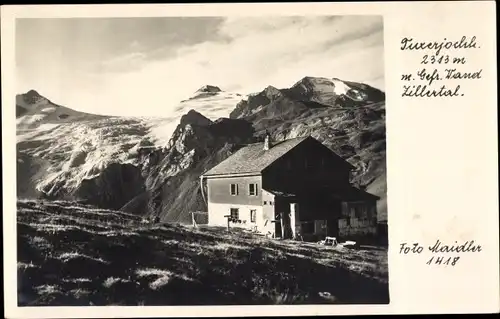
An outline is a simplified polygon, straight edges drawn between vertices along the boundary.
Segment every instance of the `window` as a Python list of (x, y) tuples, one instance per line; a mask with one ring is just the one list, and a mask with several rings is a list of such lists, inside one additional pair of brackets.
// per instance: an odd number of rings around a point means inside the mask
[(256, 221), (256, 210), (252, 210), (254, 209), (250, 210), (250, 222), (255, 223)]
[(264, 201), (264, 205), (267, 205), (267, 201)]
[(234, 196), (238, 194), (238, 185), (236, 184), (231, 184), (230, 187), (230, 194)]
[(356, 210), (354, 206), (351, 206), (350, 209), (350, 216), (351, 218), (355, 218), (356, 216)]
[(377, 215), (376, 212), (376, 206), (372, 204), (371, 204), (368, 209), (367, 215), (369, 216), (367, 217), (373, 217)]
[(366, 218), (366, 212), (367, 214), (366, 207), (366, 206), (362, 204), (358, 204), (356, 207), (355, 217), (356, 216), (358, 218)]
[(239, 209), (237, 208), (231, 208), (230, 211), (230, 215), (232, 220), (238, 220), (239, 218)]
[(274, 203), (275, 202), (271, 201), (269, 202), (272, 207), (274, 204)]
[(253, 184), (249, 184), (249, 195), (252, 196), (257, 196), (257, 184), (255, 183), (251, 183)]
[(350, 218), (366, 218), (367, 216), (367, 208), (365, 204), (363, 203), (351, 203), (349, 204), (350, 210)]

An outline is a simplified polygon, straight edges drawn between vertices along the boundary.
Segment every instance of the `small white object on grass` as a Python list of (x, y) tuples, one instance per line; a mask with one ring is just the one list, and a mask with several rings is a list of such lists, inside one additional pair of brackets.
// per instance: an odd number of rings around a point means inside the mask
[(356, 246), (356, 242), (354, 241), (344, 241), (346, 242), (342, 243), (342, 246), (347, 247), (354, 247)]

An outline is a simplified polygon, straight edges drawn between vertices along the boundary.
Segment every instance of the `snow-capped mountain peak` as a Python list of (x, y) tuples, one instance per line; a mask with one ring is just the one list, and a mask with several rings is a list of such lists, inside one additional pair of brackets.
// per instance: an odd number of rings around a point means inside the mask
[(182, 115), (187, 113), (191, 110), (196, 110), (212, 121), (222, 117), (228, 117), (230, 113), (234, 108), (236, 104), (242, 100), (245, 97), (239, 93), (222, 91), (219, 87), (208, 85), (206, 85), (195, 92), (193, 96), (185, 100), (181, 101), (179, 105), (174, 110), (176, 119)]
[(41, 105), (45, 105), (49, 103), (50, 103), (50, 101), (39, 94), (36, 90), (30, 90), (24, 94), (20, 94), (16, 95), (16, 105), (28, 109)]
[(209, 85), (205, 85), (203, 86), (194, 93), (217, 93), (223, 91), (217, 86)]
[(31, 90), (26, 93), (16, 95), (16, 121), (18, 128), (32, 129), (44, 124), (57, 125), (63, 123), (84, 120), (92, 120), (101, 118), (105, 118), (104, 116), (96, 115), (78, 111), (56, 104), (52, 102), (34, 90)]
[(381, 91), (368, 85), (360, 83), (342, 80), (338, 78), (311, 77), (307, 76), (296, 83), (287, 91), (294, 97), (302, 96), (302, 98), (326, 105), (343, 107), (348, 106), (367, 104), (384, 100), (386, 95)]
[(22, 94), (22, 95), (24, 102), (28, 103), (29, 104), (34, 104), (43, 99), (46, 101), (47, 100), (36, 91), (32, 89), (30, 90), (24, 94)]
[(312, 94), (334, 94), (338, 96), (347, 94), (347, 93), (351, 88), (343, 81), (337, 78), (308, 77), (305, 77), (293, 85), (291, 89), (297, 89)]

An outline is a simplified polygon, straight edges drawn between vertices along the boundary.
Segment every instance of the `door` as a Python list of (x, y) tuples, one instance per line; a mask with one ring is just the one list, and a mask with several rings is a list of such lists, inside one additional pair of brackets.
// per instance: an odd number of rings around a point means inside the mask
[(315, 220), (314, 223), (315, 234), (321, 236), (321, 237), (326, 236), (327, 236), (327, 221), (325, 220)]
[(289, 239), (293, 237), (292, 225), (291, 224), (290, 212), (286, 212), (282, 213), (282, 226), (284, 231), (283, 234), (283, 238), (285, 239)]
[(277, 212), (275, 214), (275, 237), (280, 238), (282, 238), (282, 234), (281, 217), (281, 213)]
[(327, 220), (327, 236), (334, 237), (338, 237), (339, 228), (338, 221), (337, 219), (331, 219)]

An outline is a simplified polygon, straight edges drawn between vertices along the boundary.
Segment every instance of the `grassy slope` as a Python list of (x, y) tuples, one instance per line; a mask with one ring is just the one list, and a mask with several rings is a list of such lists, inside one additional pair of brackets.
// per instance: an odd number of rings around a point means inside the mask
[(18, 288), (20, 305), (157, 305), (333, 303), (388, 303), (387, 254), (386, 250), (370, 249), (354, 250), (320, 246), (310, 243), (272, 240), (235, 230), (231, 233), (216, 228), (192, 229), (184, 226), (166, 225), (153, 226), (141, 224), (139, 217), (123, 213), (91, 208), (68, 202), (52, 202), (18, 201)]

